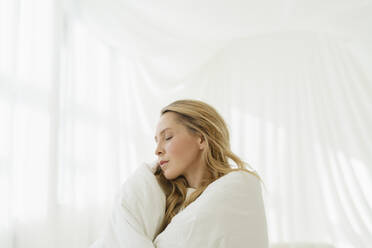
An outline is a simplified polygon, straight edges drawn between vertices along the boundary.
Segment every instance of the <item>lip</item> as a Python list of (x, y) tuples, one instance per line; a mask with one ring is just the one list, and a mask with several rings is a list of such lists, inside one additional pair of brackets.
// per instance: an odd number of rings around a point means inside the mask
[(168, 162), (169, 161), (161, 161), (160, 164), (161, 169), (165, 169), (164, 168)]
[(160, 166), (161, 165), (168, 162), (169, 161), (161, 160), (160, 162)]

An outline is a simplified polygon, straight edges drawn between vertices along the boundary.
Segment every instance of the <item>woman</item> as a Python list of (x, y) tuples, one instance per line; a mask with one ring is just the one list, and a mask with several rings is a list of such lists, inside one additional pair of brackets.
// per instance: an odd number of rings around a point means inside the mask
[[(156, 177), (166, 196), (166, 208), (165, 217), (161, 227), (161, 231), (165, 229), (171, 221), (173, 217), (186, 207), (197, 199), (210, 184), (227, 174), (234, 171), (243, 171), (251, 174), (261, 180), (258, 175), (254, 172), (247, 170), (243, 161), (231, 151), (229, 133), (225, 122), (213, 107), (201, 101), (195, 100), (179, 100), (170, 104), (162, 109), (160, 119), (157, 125), (155, 140), (157, 144), (155, 153), (158, 157), (158, 162), (154, 169)], [(232, 159), (236, 164), (238, 168), (232, 168), (227, 159)]]
[[(203, 102), (195, 100), (180, 100), (172, 103), (161, 110), (161, 115), (156, 130), (155, 140), (157, 144), (155, 151), (158, 160), (151, 164), (143, 163), (124, 183), (121, 188), (110, 219), (100, 238), (90, 248), (129, 248), (133, 247), (148, 248), (237, 248), (244, 247), (267, 248), (268, 244), (265, 215), (258, 175), (254, 172), (247, 170), (244, 163), (230, 150), (229, 133), (223, 118), (219, 115), (213, 107)], [(236, 164), (238, 168), (232, 168), (227, 159), (232, 159)]]

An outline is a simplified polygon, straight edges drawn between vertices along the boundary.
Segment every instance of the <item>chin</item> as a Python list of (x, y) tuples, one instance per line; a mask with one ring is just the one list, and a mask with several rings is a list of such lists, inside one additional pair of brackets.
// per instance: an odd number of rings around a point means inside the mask
[(172, 180), (176, 178), (174, 175), (169, 175), (166, 173), (164, 173), (164, 177), (168, 180)]
[(169, 173), (169, 171), (164, 171), (163, 173), (164, 177), (168, 180), (172, 180), (177, 178), (178, 176), (178, 175), (173, 173)]

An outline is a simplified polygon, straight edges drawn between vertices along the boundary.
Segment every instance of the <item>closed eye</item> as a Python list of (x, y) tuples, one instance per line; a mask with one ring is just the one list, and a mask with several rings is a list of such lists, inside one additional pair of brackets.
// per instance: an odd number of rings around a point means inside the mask
[(173, 137), (170, 137), (165, 140), (169, 140)]

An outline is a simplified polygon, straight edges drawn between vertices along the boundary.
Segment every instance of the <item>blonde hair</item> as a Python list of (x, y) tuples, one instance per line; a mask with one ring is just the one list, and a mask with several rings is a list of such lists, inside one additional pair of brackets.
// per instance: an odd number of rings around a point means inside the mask
[[(200, 196), (209, 184), (232, 171), (245, 171), (254, 175), (262, 182), (257, 173), (250, 171), (245, 168), (246, 163), (231, 151), (230, 146), (230, 138), (228, 129), (226, 123), (217, 111), (211, 106), (201, 101), (195, 100), (178, 100), (161, 109), (160, 115), (170, 112), (176, 113), (176, 122), (185, 126), (191, 135), (201, 135), (206, 143), (206, 149), (204, 150), (202, 159), (205, 161), (208, 173), (202, 180), (200, 187), (195, 190), (186, 201), (186, 196), (188, 184), (186, 178), (182, 175), (172, 180), (167, 180), (163, 174), (159, 166), (155, 172), (156, 177), (166, 196), (166, 210), (164, 219), (161, 227), (159, 233), (165, 229), (172, 219), (182, 208), (186, 207)], [(228, 158), (232, 159), (236, 164), (238, 168), (232, 168), (228, 162)]]

